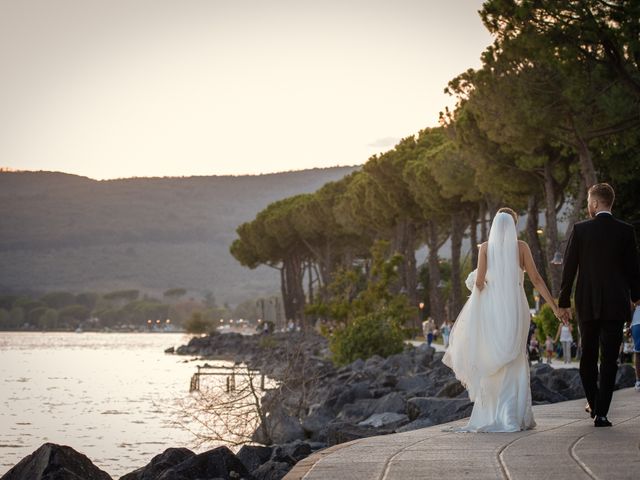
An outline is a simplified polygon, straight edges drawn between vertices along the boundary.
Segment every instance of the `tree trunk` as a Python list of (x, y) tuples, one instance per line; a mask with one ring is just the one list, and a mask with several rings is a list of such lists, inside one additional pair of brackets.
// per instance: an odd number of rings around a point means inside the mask
[(283, 265), (280, 269), (281, 285), (281, 292), (283, 304), (285, 323), (292, 317), (291, 306), (291, 300), (289, 294), (286, 278), (284, 262), (283, 261)]
[(587, 188), (597, 183), (597, 178), (590, 150), (586, 141), (576, 132), (577, 142), (577, 147), (579, 159), (580, 171), (584, 183)]
[(478, 213), (475, 209), (470, 216), (470, 220), (469, 224), (470, 228), (470, 235), (469, 233), (470, 241), (471, 263), (471, 268), (474, 269), (477, 267), (478, 257), (478, 240), (477, 233)]
[(462, 306), (461, 275), (461, 266), (460, 262), (463, 236), (464, 234), (465, 223), (463, 217), (459, 214), (453, 214), (451, 221), (451, 297), (449, 315), (449, 319), (456, 319)]
[(313, 271), (314, 273), (313, 263), (310, 261), (307, 262), (308, 284), (308, 303), (313, 304), (314, 302), (314, 298), (313, 277)]
[(550, 287), (552, 295), (556, 296), (559, 294), (562, 270), (560, 265), (555, 265), (550, 263), (559, 249), (556, 207), (556, 197), (557, 199), (556, 187), (552, 172), (552, 166), (548, 161), (544, 167), (545, 214), (546, 224), (546, 255), (547, 259), (545, 264), (549, 266)]
[(538, 199), (537, 195), (531, 195), (528, 200), (526, 232), (527, 238), (532, 254), (533, 259), (539, 272), (545, 281), (547, 281), (547, 274), (546, 263), (537, 231), (539, 226), (538, 220), (539, 214), (538, 203)]
[(486, 207), (484, 202), (480, 202), (479, 212), (480, 214), (480, 243), (485, 243), (488, 239), (488, 235), (486, 221)]
[(573, 208), (569, 217), (568, 218), (567, 228), (565, 232), (563, 243), (565, 247), (569, 237), (575, 223), (579, 221), (583, 216), (586, 209), (586, 202), (588, 194), (587, 191), (587, 187), (584, 183), (584, 178), (580, 177), (578, 189), (578, 194), (574, 202)]
[[(414, 306), (418, 306), (418, 299), (417, 286), (418, 282), (417, 265), (415, 253), (416, 235), (416, 226), (411, 222), (407, 222), (407, 237), (405, 245), (404, 257), (403, 261), (405, 266), (406, 277), (406, 281), (405, 285), (407, 293), (407, 297), (410, 305)], [(415, 327), (417, 332), (421, 332), (421, 328), (419, 314), (417, 314), (415, 318)]]
[(287, 297), (285, 300), (285, 312), (288, 314), (286, 320), (300, 320), (304, 322), (304, 313), (305, 297), (303, 285), (303, 265), (297, 254), (292, 254), (285, 258), (284, 265), (284, 272), (286, 285)]
[(442, 293), (440, 285), (441, 277), (440, 278), (438, 251), (439, 248), (438, 229), (436, 222), (432, 220), (428, 222), (428, 248), (429, 292), (430, 315), (435, 322), (436, 326), (440, 326), (443, 322), (444, 318), (444, 303), (442, 297)]
[(499, 208), (500, 208), (498, 203), (494, 198), (490, 197), (486, 199), (487, 203), (487, 207), (489, 215), (489, 219), (488, 220), (490, 226), (492, 222)]

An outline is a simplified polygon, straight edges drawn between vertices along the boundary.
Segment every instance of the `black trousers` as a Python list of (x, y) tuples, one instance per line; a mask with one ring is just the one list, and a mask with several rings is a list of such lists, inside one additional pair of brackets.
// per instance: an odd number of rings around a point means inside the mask
[[(580, 329), (582, 352), (580, 363), (580, 374), (583, 386), (588, 403), (598, 416), (606, 416), (610, 406), (618, 368), (617, 361), (623, 336), (623, 323), (618, 319), (611, 319), (601, 318), (587, 322), (580, 322)], [(600, 368), (598, 372), (598, 360), (600, 360)]]

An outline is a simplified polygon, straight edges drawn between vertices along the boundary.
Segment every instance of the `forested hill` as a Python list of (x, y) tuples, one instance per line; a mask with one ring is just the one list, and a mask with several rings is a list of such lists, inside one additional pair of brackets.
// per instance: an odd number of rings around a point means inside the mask
[(138, 178), (99, 181), (79, 176), (53, 172), (0, 172), (0, 291), (32, 290), (108, 291), (133, 287), (149, 293), (157, 293), (171, 287), (187, 288), (194, 293), (212, 291), (218, 300), (233, 303), (259, 294), (278, 291), (279, 277), (267, 267), (251, 271), (239, 265), (229, 254), (229, 246), (235, 237), (235, 229), (239, 224), (250, 220), (269, 203), (295, 194), (315, 191), (326, 182), (340, 179), (357, 167), (335, 167), (253, 176), (217, 176)]

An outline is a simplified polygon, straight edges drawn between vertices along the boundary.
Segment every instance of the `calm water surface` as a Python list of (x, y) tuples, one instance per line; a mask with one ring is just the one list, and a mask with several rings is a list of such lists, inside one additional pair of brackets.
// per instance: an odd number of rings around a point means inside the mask
[(144, 465), (154, 456), (169, 447), (186, 447), (198, 452), (213, 446), (193, 447), (193, 436), (175, 423), (179, 402), (189, 396), (189, 381), (197, 366), (188, 357), (163, 354), (165, 348), (186, 344), (191, 337), (180, 333), (70, 333), (0, 332), (0, 476), (46, 441), (68, 445), (89, 457), (96, 465), (116, 478)]

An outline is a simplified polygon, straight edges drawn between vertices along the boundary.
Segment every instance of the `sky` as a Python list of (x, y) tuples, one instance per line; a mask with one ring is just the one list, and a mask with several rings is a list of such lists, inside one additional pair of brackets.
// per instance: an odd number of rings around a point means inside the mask
[(401, 139), (438, 123), (438, 112), (455, 102), (443, 92), (449, 80), (469, 68), (480, 66), (479, 55), (492, 42), (478, 15), (482, 0), (0, 0), (0, 168), (60, 171), (101, 179), (130, 177), (258, 174), (321, 167), (364, 164), (372, 155), (391, 149)]

